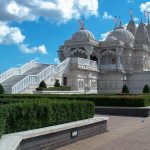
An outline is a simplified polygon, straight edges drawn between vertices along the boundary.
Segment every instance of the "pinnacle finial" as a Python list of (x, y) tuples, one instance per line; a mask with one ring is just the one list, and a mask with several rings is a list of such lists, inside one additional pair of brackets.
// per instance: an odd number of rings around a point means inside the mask
[(147, 12), (148, 16), (148, 24), (150, 24), (150, 12)]
[(133, 20), (133, 12), (131, 7), (130, 12), (131, 20)]
[(80, 26), (80, 30), (84, 30), (85, 28), (84, 21), (82, 20), (80, 20), (78, 21)]
[(117, 16), (114, 17), (115, 29), (117, 28)]

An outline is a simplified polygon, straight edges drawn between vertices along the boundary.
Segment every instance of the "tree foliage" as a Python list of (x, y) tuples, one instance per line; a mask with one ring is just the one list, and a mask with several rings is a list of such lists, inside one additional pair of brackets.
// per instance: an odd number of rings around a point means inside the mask
[(55, 87), (60, 87), (60, 85), (59, 80), (56, 80), (54, 86)]
[(150, 91), (149, 86), (146, 84), (143, 89), (143, 93), (149, 93)]
[(39, 87), (40, 88), (47, 88), (47, 86), (44, 80), (40, 82)]
[(122, 93), (127, 93), (128, 95), (129, 91), (129, 90), (127, 86), (128, 85), (124, 85), (122, 89)]

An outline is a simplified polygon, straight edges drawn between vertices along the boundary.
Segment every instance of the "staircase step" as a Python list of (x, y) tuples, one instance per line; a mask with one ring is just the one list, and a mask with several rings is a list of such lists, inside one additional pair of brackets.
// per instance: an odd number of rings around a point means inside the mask
[(43, 71), (45, 69), (50, 65), (48, 64), (41, 64), (37, 67), (34, 67), (23, 74), (24, 75), (36, 75)]

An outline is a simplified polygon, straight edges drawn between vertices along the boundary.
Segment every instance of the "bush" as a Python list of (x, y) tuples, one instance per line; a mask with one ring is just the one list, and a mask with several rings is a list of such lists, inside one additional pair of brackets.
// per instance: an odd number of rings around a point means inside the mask
[(21, 102), (26, 101), (36, 101), (39, 99), (49, 99), (49, 101), (53, 101), (54, 99), (59, 101), (63, 99), (68, 100), (69, 100), (92, 101), (94, 102), (96, 106), (111, 106), (128, 107), (139, 107), (150, 106), (150, 96), (148, 95), (107, 95), (89, 94), (65, 94), (67, 95), (63, 94), (32, 94), (28, 95), (30, 94), (19, 95), (15, 94), (13, 95), (0, 95), (0, 105), (4, 105), (8, 104)]
[(44, 80), (40, 82), (39, 87), (40, 88), (47, 88), (47, 86)]
[(49, 91), (70, 91), (72, 89), (70, 87), (66, 86), (62, 86), (58, 87), (50, 87), (44, 90)]
[(0, 83), (0, 94), (4, 94), (4, 89), (2, 85)]
[(149, 86), (146, 84), (143, 89), (143, 93), (149, 93), (150, 91)]
[(90, 118), (94, 116), (94, 103), (85, 101), (86, 102), (80, 101), (59, 101), (53, 100), (55, 101), (50, 101), (47, 99), (43, 100), (39, 100), (33, 101), (35, 100), (27, 101), (22, 101), (21, 103), (17, 103), (6, 105), (1, 106), (3, 109), (3, 114), (1, 111), (0, 116), (0, 132), (1, 136), (4, 132), (4, 134), (21, 131), (28, 130), (45, 127), (55, 125), (61, 124), (74, 121)]
[(60, 87), (60, 85), (59, 80), (56, 80), (54, 86), (55, 87)]
[(128, 95), (129, 91), (129, 90), (127, 86), (128, 85), (124, 85), (122, 89), (122, 93), (127, 93)]

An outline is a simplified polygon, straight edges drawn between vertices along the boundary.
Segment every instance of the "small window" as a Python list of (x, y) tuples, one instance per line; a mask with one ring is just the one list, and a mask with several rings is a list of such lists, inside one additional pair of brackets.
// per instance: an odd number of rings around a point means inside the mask
[(116, 64), (116, 60), (114, 56), (112, 59), (112, 64)]

